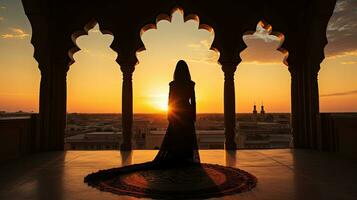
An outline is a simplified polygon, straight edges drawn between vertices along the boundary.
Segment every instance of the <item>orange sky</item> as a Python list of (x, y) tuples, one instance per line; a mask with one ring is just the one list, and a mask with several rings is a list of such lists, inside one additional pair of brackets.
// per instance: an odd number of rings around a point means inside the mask
[[(142, 38), (147, 50), (137, 54), (140, 63), (136, 67), (133, 77), (134, 99), (134, 113), (162, 112), (167, 102), (168, 84), (171, 80), (176, 62), (181, 58), (189, 63), (192, 79), (196, 82), (197, 112), (208, 113), (212, 112), (219, 113), (223, 112), (223, 74), (220, 67), (217, 63), (218, 53), (208, 50), (215, 33), (204, 30), (199, 30), (197, 22), (191, 21), (184, 23), (180, 12), (176, 12), (171, 23), (166, 21), (159, 21), (157, 30), (149, 30), (143, 34)], [(98, 30), (98, 24), (88, 35), (80, 37), (76, 42), (82, 50), (73, 55), (76, 61), (70, 68), (67, 79), (68, 83), (68, 112), (121, 112), (121, 87), (122, 77), (119, 67), (115, 61), (117, 54), (109, 48), (113, 38), (109, 35), (102, 35)], [(21, 110), (37, 112), (40, 74), (36, 62), (32, 57), (33, 49), (30, 43), (31, 29), (20, 5), (0, 5), (0, 110), (13, 111)], [(275, 50), (280, 44), (280, 40), (258, 27), (256, 34), (243, 37), (248, 47), (241, 55), (243, 61), (238, 67), (235, 78), (237, 112), (251, 112), (253, 103), (259, 105), (263, 102), (268, 112), (290, 112), (290, 75), (286, 67), (282, 62), (284, 55)], [(320, 95), (320, 107), (322, 112), (332, 112), (357, 111), (357, 81), (355, 77), (357, 73), (357, 45), (356, 49), (329, 56), (322, 64), (319, 75)], [(10, 16), (16, 11), (16, 19)], [(327, 45), (327, 50), (334, 48)]]

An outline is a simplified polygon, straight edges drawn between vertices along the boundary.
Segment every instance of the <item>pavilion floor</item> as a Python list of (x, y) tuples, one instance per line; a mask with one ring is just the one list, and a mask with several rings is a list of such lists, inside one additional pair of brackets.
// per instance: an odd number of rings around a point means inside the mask
[[(257, 187), (248, 192), (230, 196), (226, 196), (222, 199), (239, 199), (243, 200), (260, 199), (272, 200), (287, 199), (357, 199), (357, 160), (346, 159), (337, 154), (303, 150), (277, 149), (279, 150), (241, 150), (227, 152), (223, 150), (200, 150), (201, 162), (219, 164), (239, 168), (250, 172), (258, 178), (258, 183)], [(88, 174), (103, 169), (144, 162), (152, 160), (156, 154), (157, 150), (135, 150), (130, 153), (115, 151), (71, 151), (42, 153), (29, 156), (10, 162), (0, 167), (0, 199), (41, 199), (45, 200), (54, 199), (64, 199), (68, 200), (77, 199), (84, 199), (88, 200), (95, 199), (136, 199), (128, 196), (120, 196), (106, 192), (102, 192), (87, 185), (82, 179)]]

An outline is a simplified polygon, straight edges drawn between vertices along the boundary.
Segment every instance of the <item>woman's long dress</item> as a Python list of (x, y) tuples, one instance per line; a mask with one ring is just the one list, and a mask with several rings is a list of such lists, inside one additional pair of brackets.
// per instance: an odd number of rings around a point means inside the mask
[(195, 83), (191, 81), (185, 83), (174, 81), (170, 82), (169, 103), (169, 109), (168, 116), (169, 124), (159, 152), (155, 158), (153, 163), (173, 165), (188, 163), (199, 163), (200, 161), (198, 150), (197, 140), (195, 130), (196, 108), (194, 87)]

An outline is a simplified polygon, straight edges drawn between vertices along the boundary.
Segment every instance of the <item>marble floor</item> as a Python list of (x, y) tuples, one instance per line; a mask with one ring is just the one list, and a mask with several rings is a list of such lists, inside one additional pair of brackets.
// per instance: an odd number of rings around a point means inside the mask
[[(260, 200), (317, 199), (330, 200), (357, 199), (357, 160), (346, 159), (336, 154), (304, 150), (279, 149), (281, 150), (242, 150), (227, 152), (223, 150), (200, 150), (201, 162), (219, 164), (239, 168), (250, 172), (258, 178), (258, 186), (249, 192), (223, 197), (222, 199)], [(134, 199), (133, 197), (115, 195), (107, 192), (103, 192), (88, 186), (83, 182), (83, 178), (88, 174), (97, 170), (144, 162), (152, 160), (158, 151), (152, 150), (135, 150), (131, 152), (107, 151), (71, 151), (42, 153), (30, 156), (4, 164), (0, 168), (0, 199), (5, 200), (30, 199), (53, 200), (66, 200), (79, 199), (91, 200)]]

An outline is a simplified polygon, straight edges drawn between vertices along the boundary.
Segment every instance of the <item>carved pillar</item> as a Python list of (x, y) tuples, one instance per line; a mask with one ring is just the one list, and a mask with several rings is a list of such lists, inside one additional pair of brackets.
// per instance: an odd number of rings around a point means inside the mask
[(66, 121), (66, 79), (69, 66), (74, 62), (72, 54), (79, 50), (74, 41), (77, 36), (86, 33), (85, 29), (78, 35), (73, 32), (76, 30), (81, 30), (85, 21), (90, 18), (83, 17), (87, 12), (75, 16), (77, 9), (61, 9), (64, 5), (62, 1), (53, 2), (38, 0), (22, 0), (23, 6), (26, 14), (31, 24), (32, 32), (31, 42), (34, 47), (34, 57), (38, 63), (41, 74), (41, 80), (40, 84), (38, 128), (39, 130), (39, 146), (41, 151), (64, 150), (64, 141)]
[(289, 66), (289, 70), (291, 75), (291, 123), (292, 133), (294, 140), (294, 145), (295, 147), (297, 143), (298, 145), (302, 139), (302, 134), (299, 134), (303, 128), (304, 127), (300, 126), (300, 122), (302, 121), (302, 116), (301, 112), (303, 107), (301, 104), (304, 102), (300, 101), (299, 94), (299, 87), (297, 74), (292, 66)]
[(71, 59), (68, 55), (68, 51), (74, 44), (63, 26), (51, 20), (45, 15), (26, 13), (31, 23), (33, 32), (31, 41), (34, 47), (34, 56), (39, 64), (39, 68), (41, 72), (41, 76), (39, 100), (39, 120), (38, 124), (39, 132), (40, 151), (64, 150), (64, 141), (66, 121), (66, 94), (67, 90), (66, 85), (66, 80), (68, 68), (71, 63)]
[(292, 131), (294, 139), (294, 147), (298, 148), (319, 149), (321, 145), (320, 143), (321, 139), (320, 123), (319, 102), (318, 82), (317, 78), (318, 74), (319, 64), (315, 65), (308, 65), (303, 62), (299, 62), (299, 65), (292, 64), (289, 68), (291, 75), (291, 102), (292, 114), (291, 119)]
[(237, 62), (222, 62), (220, 61), (224, 75), (224, 111), (225, 133), (225, 138), (226, 136), (225, 145), (225, 149), (230, 150), (234, 150), (238, 147), (236, 147), (235, 138), (236, 133), (235, 132), (236, 125), (235, 98), (234, 74), (238, 64)]
[(314, 142), (315, 149), (321, 149), (322, 136), (321, 129), (320, 106), (319, 108), (319, 96), (318, 77), (318, 72), (320, 68), (320, 66), (318, 63), (318, 67), (317, 71), (313, 71), (311, 77), (311, 97), (310, 97), (312, 100), (311, 106), (312, 106), (311, 110), (312, 116), (311, 121), (313, 122), (312, 125), (312, 129), (316, 131), (316, 137), (315, 137), (313, 142)]
[(66, 86), (67, 66), (59, 66), (55, 64), (48, 66), (44, 67), (40, 67), (41, 71), (41, 76), (39, 104), (39, 119), (40, 139), (41, 143), (40, 148), (43, 151), (60, 150), (64, 150), (64, 140), (66, 121)]
[[(298, 30), (290, 33), (287, 38), (289, 56), (288, 58), (289, 68), (292, 78), (291, 99), (292, 103), (292, 124), (295, 148), (321, 149), (324, 135), (321, 134), (321, 127), (319, 106), (318, 73), (320, 69), (320, 64), (324, 58), (324, 48), (327, 43), (326, 32), (326, 27), (333, 10), (334, 0), (327, 3), (317, 2), (312, 4), (304, 11), (305, 13), (299, 21)], [(326, 9), (320, 9), (322, 6), (326, 6)]]
[(291, 120), (292, 132), (294, 143), (294, 147), (297, 148), (301, 148), (304, 143), (305, 138), (306, 128), (304, 117), (305, 104), (302, 91), (303, 86), (301, 83), (302, 81), (301, 72), (298, 72), (299, 68), (296, 66), (292, 66), (291, 61), (289, 64), (289, 69), (291, 76)]
[[(311, 103), (310, 106), (311, 106), (310, 110), (311, 114), (310, 117), (311, 125), (311, 129), (316, 132), (314, 133), (317, 134), (313, 137), (311, 142), (314, 149), (321, 149), (321, 126), (319, 104), (319, 98), (318, 79), (318, 71), (313, 70), (311, 75), (309, 76), (311, 77), (310, 82), (311, 87), (310, 94)], [(318, 70), (320, 68), (319, 64), (318, 66)]]
[(132, 138), (133, 116), (133, 93), (132, 76), (135, 69), (135, 65), (139, 62), (136, 56), (136, 52), (140, 49), (144, 49), (144, 46), (141, 40), (140, 35), (140, 30), (143, 26), (137, 26), (134, 22), (128, 24), (126, 20), (118, 22), (116, 19), (118, 19), (122, 17), (126, 18), (130, 15), (121, 16), (117, 15), (117, 12), (113, 10), (113, 15), (109, 15), (99, 20), (98, 22), (101, 26), (102, 30), (109, 30), (105, 32), (107, 32), (114, 36), (114, 40), (110, 46), (118, 55), (116, 61), (119, 65), (123, 75), (122, 90), (122, 142), (120, 146), (120, 150), (127, 151), (132, 149)]
[(135, 63), (127, 63), (125, 64), (121, 64), (121, 70), (123, 73), (122, 97), (122, 126), (123, 132), (122, 130), (123, 138), (122, 143), (120, 147), (121, 150), (131, 150), (132, 148), (132, 141), (131, 143), (132, 135), (133, 113), (133, 94), (132, 79), (132, 75), (135, 68)]

